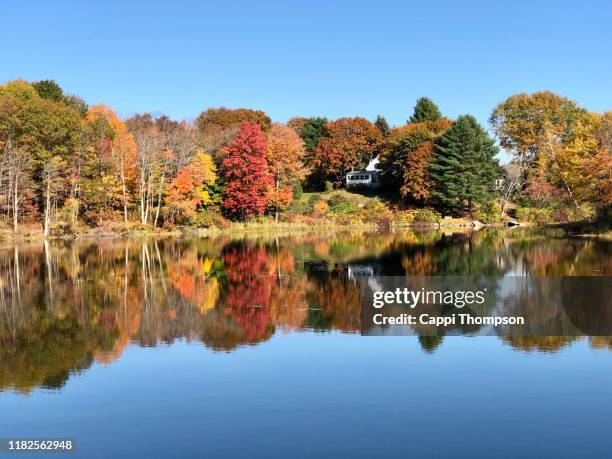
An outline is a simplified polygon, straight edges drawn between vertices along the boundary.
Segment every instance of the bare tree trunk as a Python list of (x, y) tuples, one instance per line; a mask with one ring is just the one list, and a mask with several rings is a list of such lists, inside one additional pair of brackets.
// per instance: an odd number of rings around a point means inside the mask
[[(279, 216), (279, 212), (278, 205), (276, 206), (275, 215), (275, 223), (278, 223)], [(276, 183), (277, 202), (278, 204), (278, 198), (279, 184), (279, 180), (277, 176)]]
[(48, 174), (46, 178), (47, 184), (46, 191), (44, 217), (44, 236), (47, 237), (50, 232), (50, 195), (51, 191), (50, 186), (50, 177)]
[(127, 200), (126, 183), (124, 169), (124, 163), (122, 158), (121, 165), (121, 175), (122, 189), (123, 197), (124, 217), (124, 221), (127, 225), (128, 219), (127, 204)]
[(147, 180), (147, 185), (145, 197), (146, 207), (145, 205), (144, 220), (143, 224), (144, 223), (148, 223), (149, 217), (149, 211), (151, 203), (151, 191), (152, 175), (150, 174)]
[(166, 176), (162, 174), (160, 181), (160, 184), (158, 192), (158, 200), (156, 213), (154, 221), (154, 227), (157, 227), (157, 224), (159, 216), (160, 211), (161, 199), (163, 189), (163, 185), (165, 177)]
[(13, 231), (17, 233), (18, 225), (18, 174), (19, 176), (18, 171), (15, 175), (14, 184), (13, 208)]
[(139, 188), (140, 194), (140, 207), (141, 219), (141, 223), (144, 224), (146, 223), (145, 219), (144, 210), (144, 177), (142, 171), (141, 172), (141, 176)]

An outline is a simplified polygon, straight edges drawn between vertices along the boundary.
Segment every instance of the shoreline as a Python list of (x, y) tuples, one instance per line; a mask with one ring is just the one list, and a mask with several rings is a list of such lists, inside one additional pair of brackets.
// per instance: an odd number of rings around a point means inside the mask
[(581, 222), (573, 222), (565, 224), (545, 225), (537, 225), (521, 222), (511, 226), (500, 223), (486, 223), (461, 219), (450, 219), (437, 222), (397, 223), (390, 225), (379, 225), (375, 223), (338, 224), (333, 222), (316, 224), (298, 223), (258, 223), (254, 222), (234, 223), (228, 228), (205, 228), (181, 227), (170, 229), (133, 229), (123, 229), (119, 228), (112, 230), (97, 228), (90, 228), (74, 234), (44, 236), (41, 230), (22, 230), (16, 234), (10, 229), (0, 229), (0, 241), (5, 243), (18, 242), (35, 242), (49, 240), (73, 240), (151, 238), (203, 238), (219, 236), (248, 236), (310, 234), (319, 232), (330, 233), (355, 232), (420, 231), (454, 230), (467, 232), (480, 230), (486, 228), (512, 229), (561, 230), (568, 237), (577, 237), (595, 239), (612, 240), (612, 232), (608, 226)]

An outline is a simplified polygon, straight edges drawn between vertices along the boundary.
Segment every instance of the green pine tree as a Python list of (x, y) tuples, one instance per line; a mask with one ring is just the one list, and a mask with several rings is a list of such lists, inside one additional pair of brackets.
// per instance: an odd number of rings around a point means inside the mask
[(378, 115), (374, 124), (381, 132), (382, 133), (384, 137), (385, 136), (389, 133), (390, 129), (390, 127), (387, 121), (386, 120), (382, 115)]
[(411, 117), (409, 121), (410, 122), (434, 121), (442, 118), (442, 114), (436, 104), (430, 99), (426, 97), (422, 97), (418, 99), (416, 104), (414, 108), (414, 113)]
[(494, 157), (499, 150), (494, 141), (471, 115), (463, 115), (440, 137), (435, 142), (435, 151), (430, 169), (435, 185), (432, 196), (438, 200), (442, 208), (459, 215), (465, 212), (473, 212), (475, 204), (481, 204), (490, 199), (491, 195), (498, 172), (498, 162)]

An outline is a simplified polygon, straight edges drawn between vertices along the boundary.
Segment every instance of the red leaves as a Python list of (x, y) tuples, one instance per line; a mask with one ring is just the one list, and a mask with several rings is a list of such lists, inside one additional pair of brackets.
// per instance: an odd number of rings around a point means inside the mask
[(261, 214), (265, 210), (266, 200), (266, 194), (273, 184), (266, 159), (266, 139), (258, 125), (251, 122), (243, 122), (237, 138), (227, 147), (223, 150), (225, 155), (222, 166), (222, 172), (225, 179), (225, 190), (223, 204), (224, 209), (231, 214), (242, 219), (246, 219), (252, 216)]

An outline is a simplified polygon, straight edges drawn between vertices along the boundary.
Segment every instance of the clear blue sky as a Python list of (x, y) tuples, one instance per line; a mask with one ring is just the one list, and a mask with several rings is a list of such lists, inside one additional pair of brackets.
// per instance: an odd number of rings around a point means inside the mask
[(295, 115), (357, 116), (373, 119), (380, 112), (393, 124), (400, 124), (410, 115), (416, 98), (423, 95), (433, 98), (448, 117), (470, 112), (485, 124), (493, 106), (512, 93), (549, 89), (573, 99), (590, 110), (612, 109), (612, 1), (397, 1), (234, 1), (198, 2), (169, 0), (162, 2), (61, 2), (6, 1), (2, 7), (0, 82), (19, 77), (30, 80), (55, 79), (67, 92), (80, 95), (89, 103), (105, 102), (124, 117), (142, 111), (163, 112), (175, 118), (194, 118), (202, 109), (213, 106), (261, 108), (281, 122)]

